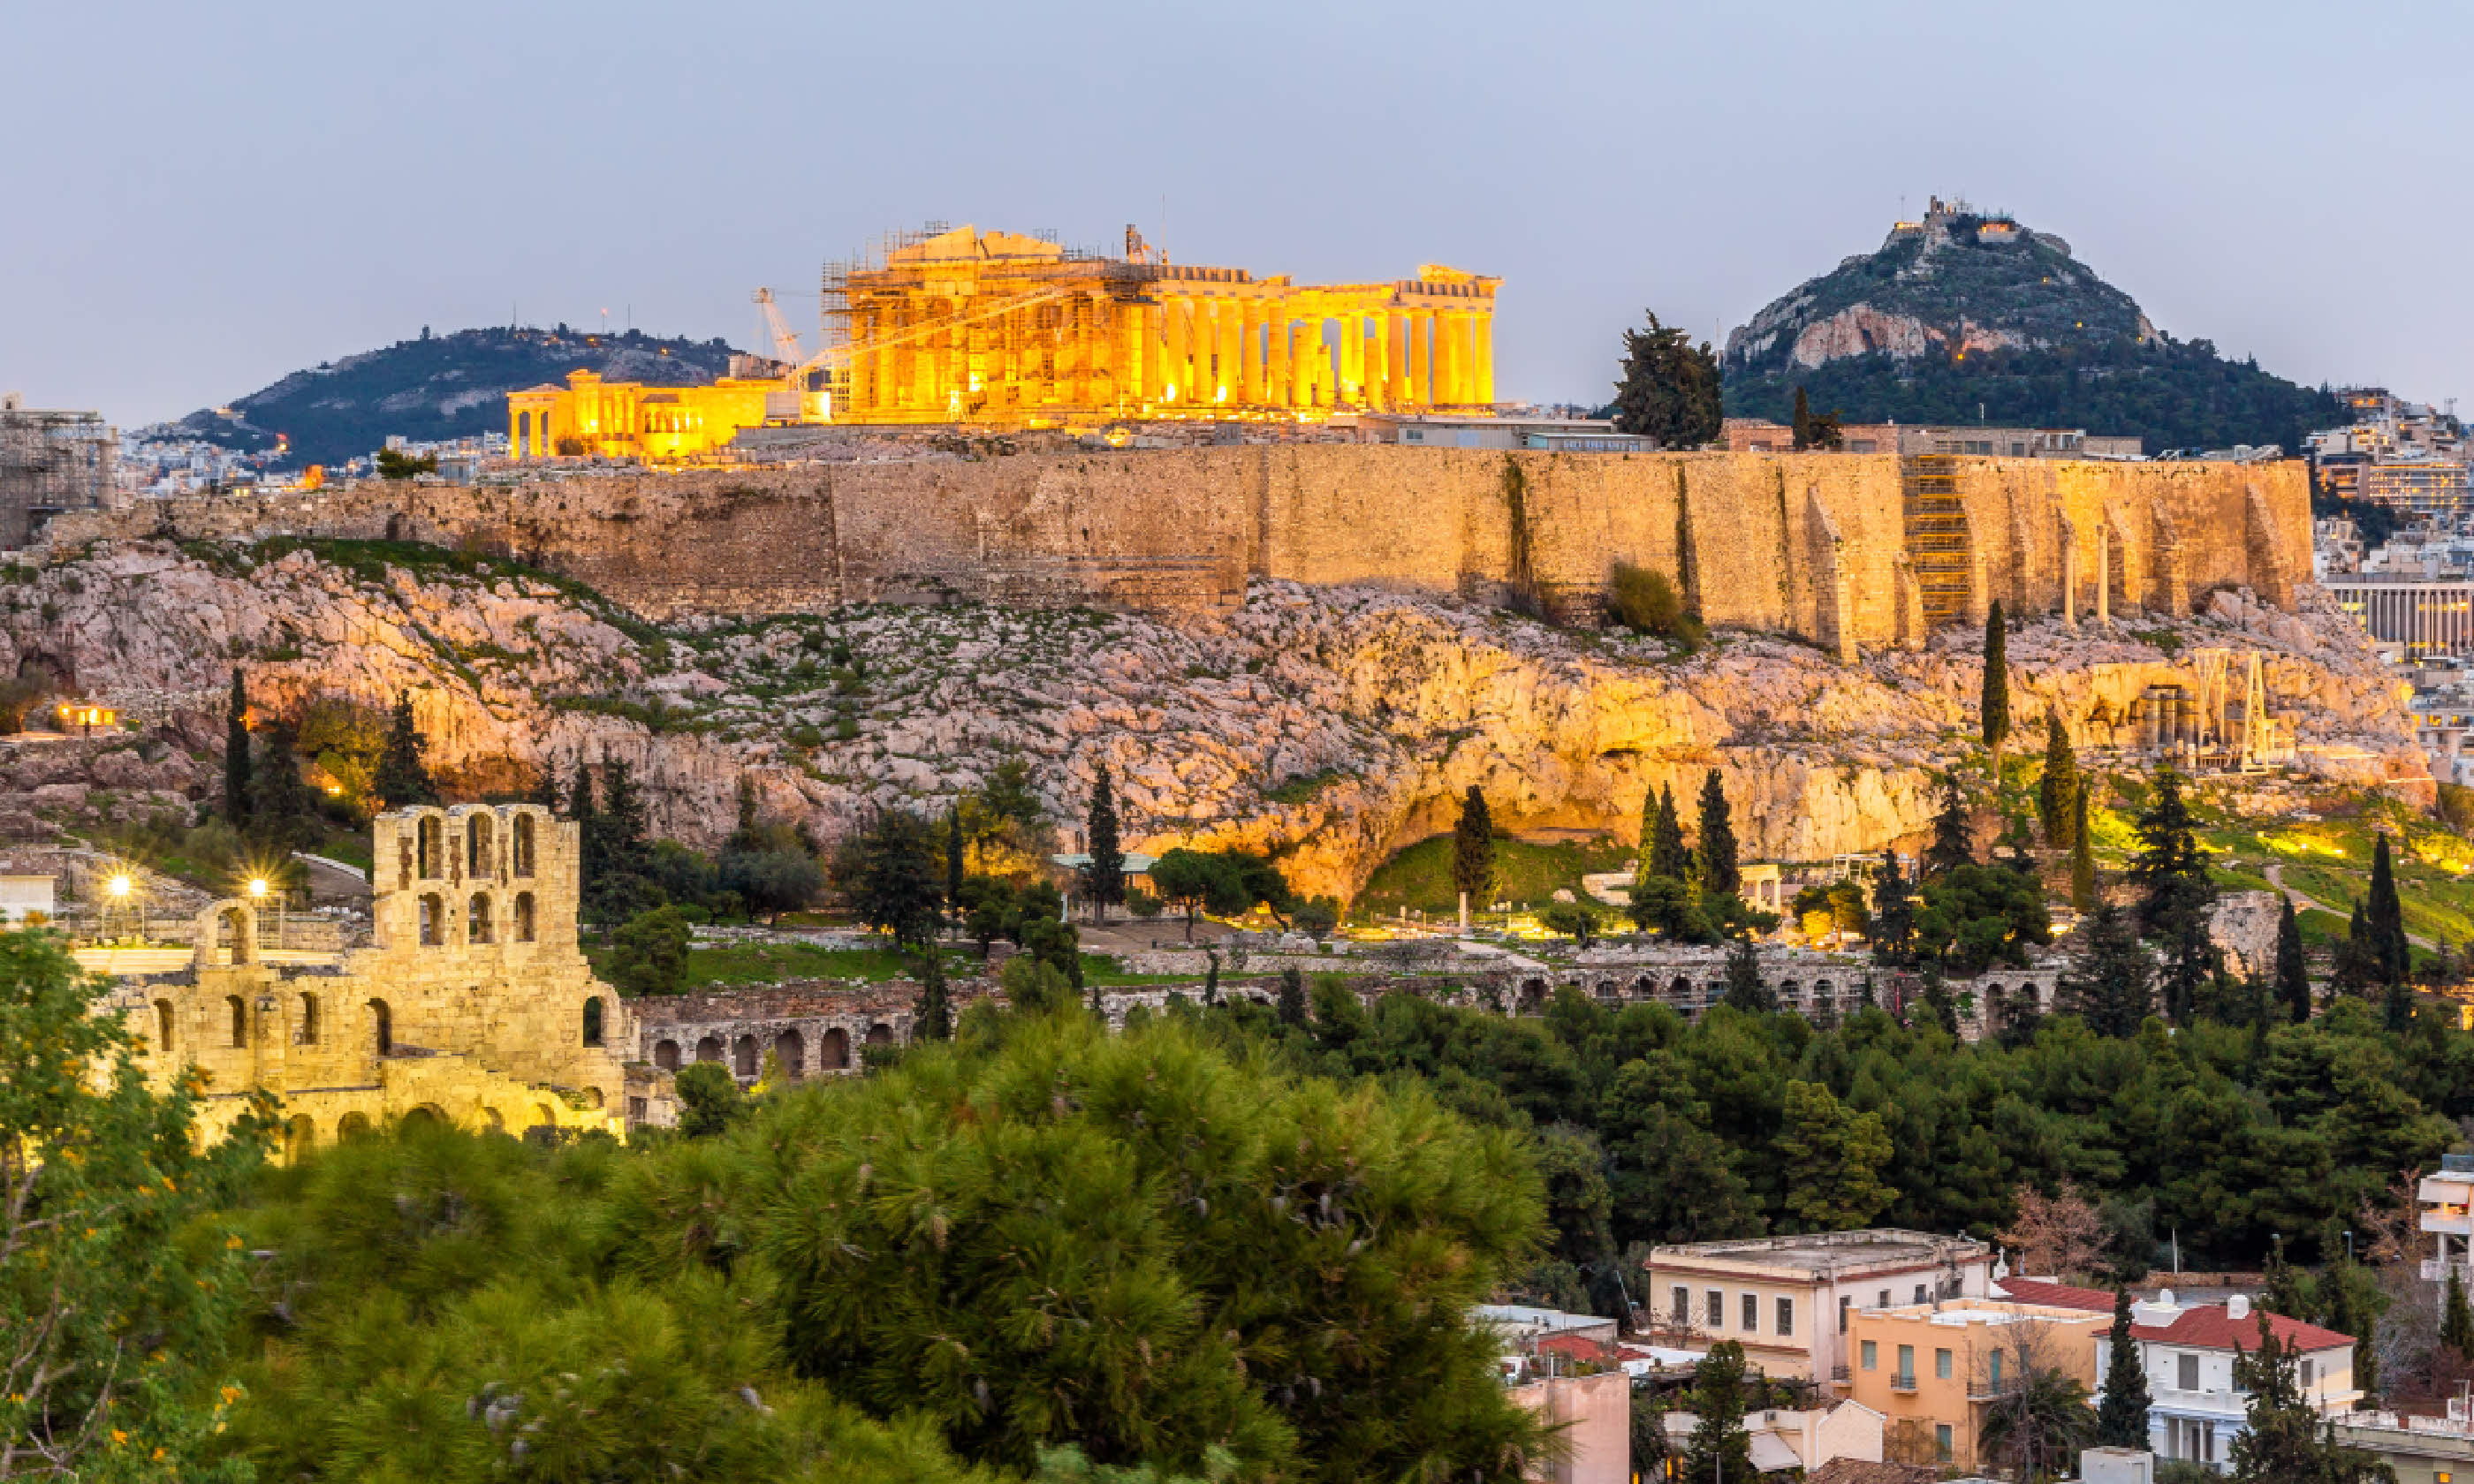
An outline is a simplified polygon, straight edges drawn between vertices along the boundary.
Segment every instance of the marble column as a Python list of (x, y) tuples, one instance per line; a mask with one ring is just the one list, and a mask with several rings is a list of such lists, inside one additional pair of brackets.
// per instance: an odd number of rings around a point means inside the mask
[(1435, 316), (1431, 310), (1419, 310), (1410, 316), (1410, 371), (1413, 401), (1419, 411), (1430, 410), (1435, 404), (1434, 367), (1434, 337)]
[(1378, 308), (1371, 314), (1371, 333), (1367, 343), (1368, 358), (1365, 371), (1367, 406), (1378, 411), (1388, 411), (1393, 404), (1392, 390), (1391, 350), (1392, 323), (1390, 314)]
[(1473, 381), (1471, 391), (1472, 400), (1491, 407), (1494, 399), (1492, 369), (1492, 317), (1491, 308), (1472, 317), (1473, 340)]

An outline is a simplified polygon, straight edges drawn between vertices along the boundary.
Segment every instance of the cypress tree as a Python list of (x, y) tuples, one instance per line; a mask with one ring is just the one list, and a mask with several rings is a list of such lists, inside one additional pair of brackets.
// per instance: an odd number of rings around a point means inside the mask
[(2403, 923), (2401, 900), (2395, 885), (2389, 833), (2384, 830), (2377, 835), (2365, 910), (2371, 942), (2385, 985), (2404, 984), (2411, 972), (2411, 946)]
[(1791, 420), (1792, 448), (1796, 451), (1806, 451), (1812, 443), (1813, 424), (1807, 389), (1801, 383), (1794, 388)]
[(1684, 881), (1688, 880), (1691, 859), (1686, 844), (1670, 785), (1661, 789), (1647, 854), (1648, 874)]
[(1962, 866), (1976, 864), (1971, 836), (1969, 809), (1954, 774), (1945, 777), (1943, 805), (1933, 820), (1933, 837), (1920, 864), (1920, 877), (1943, 875)]
[(2312, 1013), (2312, 993), (2296, 915), (2291, 898), (2281, 895), (2273, 968), (2276, 997), (2284, 1006), (2289, 1018), (2295, 1023), (2307, 1022)]
[(1124, 856), (1120, 842), (1119, 825), (1108, 769), (1104, 762), (1095, 768), (1096, 777), (1086, 826), (1088, 863), (1086, 891), (1104, 922), (1108, 907), (1122, 902), (1125, 897)]
[(554, 815), (560, 813), (562, 802), (554, 761), (546, 758), (539, 768), (534, 785), (526, 797), (526, 802), (546, 807)]
[(2049, 848), (2057, 850), (2071, 847), (2076, 839), (2080, 785), (2074, 754), (2057, 709), (2048, 709), (2044, 772), (2038, 787), (2039, 816)]
[(1998, 792), (2001, 783), (2002, 752), (2010, 730), (2010, 721), (2006, 660), (2006, 634), (2002, 605), (1997, 598), (1990, 607), (1983, 642), (1980, 703), (1981, 736), (1992, 755), (1992, 776)]
[(1219, 1002), (1219, 982), (1220, 959), (1217, 950), (1207, 950), (1207, 964), (1203, 1002), (1206, 1007), (1216, 1006)]
[(1736, 840), (1732, 826), (1730, 810), (1718, 769), (1712, 768), (1707, 771), (1699, 799), (1699, 828), (1698, 854), (1704, 897), (1714, 901), (1737, 895), (1742, 889)]
[(2130, 875), (2141, 891), (2140, 915), (2142, 930), (2152, 935), (2171, 935), (2181, 914), (2204, 914), (2216, 892), (2208, 877), (2205, 850), (2197, 842), (2195, 821), (2183, 796), (2181, 776), (2169, 766), (2156, 771), (2150, 803), (2139, 814), (2136, 825), (2140, 844), (2130, 866)]
[(1914, 908), (1912, 885), (1901, 873), (1895, 851), (1886, 851), (1882, 862), (1876, 868), (1873, 897), (1873, 922), (1871, 940), (1877, 958), (1893, 963), (1904, 961), (1910, 947), (1914, 931)]
[(1301, 970), (1294, 966), (1283, 970), (1277, 1003), (1277, 1017), (1283, 1026), (1303, 1026), (1306, 1019), (1306, 998)]
[(387, 809), (421, 804), (438, 804), (441, 801), (424, 762), (425, 740), (417, 726), (408, 691), (400, 692), (391, 715), (390, 726), (372, 788)]
[(1726, 960), (1723, 1003), (1748, 1013), (1766, 1013), (1778, 1009), (1775, 993), (1762, 981), (1755, 945), (1749, 937), (1735, 939)]
[(2131, 1301), (2126, 1289), (2116, 1289), (2114, 1318), (2108, 1333), (2108, 1360), (2098, 1415), (2095, 1442), (2098, 1446), (2138, 1449), (2150, 1448), (2149, 1418), (2150, 1396), (2139, 1345), (2131, 1334)]
[(958, 803), (950, 808), (945, 855), (946, 884), (946, 903), (949, 913), (959, 914), (964, 877), (964, 840)]
[(234, 828), (244, 828), (249, 821), (252, 798), (251, 743), (247, 721), (248, 703), (242, 670), (236, 666), (231, 670), (224, 780), (224, 816)]
[(317, 837), (318, 798), (301, 774), (297, 754), (297, 730), (278, 720), (261, 729), (256, 737), (259, 755), (252, 773), (252, 797), (249, 803), (250, 832), (262, 841), (288, 849), (307, 845)]
[(1491, 818), (1481, 789), (1473, 783), (1467, 787), (1454, 835), (1453, 874), (1456, 890), (1463, 896), (1467, 910), (1485, 910), (1495, 879), (1495, 861)]
[(2458, 1353), (2462, 1360), (2474, 1361), (2474, 1309), (2470, 1309), (2461, 1277), (2462, 1264), (2451, 1262), (2447, 1266), (2447, 1281), (2440, 1331), (2440, 1341)]
[(948, 987), (939, 954), (932, 943), (920, 959), (921, 993), (912, 1026), (912, 1041), (951, 1040), (952, 1020)]
[(1679, 1478), (1686, 1484), (1744, 1484), (1758, 1476), (1750, 1459), (1750, 1436), (1744, 1424), (1746, 1362), (1741, 1343), (1727, 1339), (1711, 1346), (1697, 1366), (1692, 1406), (1696, 1422), (1687, 1443)]
[(2083, 783), (2077, 792), (2072, 831), (2071, 898), (2074, 908), (2082, 913), (2091, 913), (2097, 908), (2096, 874), (2089, 817), (2088, 791)]

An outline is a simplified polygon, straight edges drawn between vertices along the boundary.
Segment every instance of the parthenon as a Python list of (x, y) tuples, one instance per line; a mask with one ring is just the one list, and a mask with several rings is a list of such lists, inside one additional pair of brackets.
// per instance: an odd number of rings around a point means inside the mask
[(829, 269), (824, 286), (829, 340), (839, 340), (849, 374), (835, 421), (968, 421), (1080, 413), (1130, 417), (1241, 416), (1309, 418), (1347, 409), (1396, 410), (1486, 406), (1493, 401), (1492, 316), (1498, 280), (1429, 263), (1413, 279), (1303, 286), (1287, 275), (1259, 278), (1241, 269), (1169, 264), (1129, 227), (1122, 258), (1068, 251), (1051, 240), (963, 227), (901, 241), (876, 264)]

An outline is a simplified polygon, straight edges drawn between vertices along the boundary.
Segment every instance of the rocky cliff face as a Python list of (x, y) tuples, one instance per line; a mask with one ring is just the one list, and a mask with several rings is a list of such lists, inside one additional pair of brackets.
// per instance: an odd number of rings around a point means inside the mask
[[(1949, 630), (1922, 652), (1882, 652), (1851, 668), (1795, 641), (1739, 635), (1686, 662), (1643, 640), (1552, 629), (1491, 610), (1369, 589), (1258, 583), (1240, 610), (1170, 622), (1080, 610), (888, 607), (755, 620), (691, 619), (652, 629), (571, 582), (445, 552), (390, 565), (351, 542), (314, 549), (276, 542), (253, 548), (136, 546), (43, 569), (0, 599), (0, 673), (47, 670), (81, 693), (182, 718), (199, 743), (212, 740), (230, 666), (242, 666), (260, 704), (280, 711), (326, 694), (380, 706), (408, 689), (439, 769), (468, 790), (523, 788), (540, 768), (613, 753), (639, 768), (662, 831), (708, 844), (729, 828), (736, 778), (750, 771), (769, 810), (834, 834), (885, 805), (938, 810), (1006, 755), (1026, 757), (1069, 835), (1101, 761), (1119, 777), (1129, 845), (1243, 844), (1279, 852), (1302, 888), (1347, 897), (1392, 850), (1449, 826), (1462, 790), (1476, 783), (1508, 826), (1635, 830), (1645, 789), (1669, 783), (1688, 798), (1709, 767), (1721, 770), (1749, 852), (1798, 860), (1875, 848), (1927, 827), (1936, 771), (1967, 752), (1978, 688), (1977, 634)], [(2271, 698), (2310, 742), (2361, 776), (2428, 788), (2428, 774), (2395, 690), (2333, 610), (2277, 614), (2226, 595), (2206, 617), (2101, 634), (2033, 623), (2012, 635), (2014, 714), (2026, 729), (2058, 704), (2089, 741), (2148, 683), (2187, 675), (2167, 649), (2217, 645), (2266, 655)]]

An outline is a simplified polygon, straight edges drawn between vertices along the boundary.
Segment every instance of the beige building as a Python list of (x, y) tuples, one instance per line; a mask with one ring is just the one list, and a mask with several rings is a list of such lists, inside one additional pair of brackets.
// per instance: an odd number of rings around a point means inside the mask
[(2369, 1411), (2350, 1413), (2332, 1421), (2338, 1442), (2369, 1451), (2392, 1471), (2397, 1484), (2454, 1484), (2474, 1480), (2474, 1422), (2469, 1422), (2464, 1401), (2451, 1400), (2444, 1415), (2423, 1416)]
[(1857, 1307), (1850, 1321), (1849, 1339), (1856, 1359), (1843, 1384), (1845, 1396), (1882, 1414), (1888, 1458), (1898, 1462), (1944, 1464), (1970, 1471), (1988, 1467), (1979, 1446), (1984, 1412), (1995, 1400), (2031, 1370), (2058, 1370), (2095, 1389), (2095, 1340), (2100, 1342), (2110, 1318), (2081, 1309), (1981, 1298), (1965, 1298), (1935, 1304)]
[(259, 960), (255, 910), (244, 899), (215, 902), (199, 915), (192, 964), (175, 972), (123, 973), (103, 1006), (139, 1033), (154, 1084), (165, 1088), (193, 1067), (207, 1079), (200, 1130), (210, 1138), (229, 1127), (259, 1088), (281, 1098), (288, 1148), (296, 1150), (408, 1118), (428, 1117), (473, 1130), (597, 1129), (622, 1136), (632, 1124), (675, 1121), (668, 1075), (622, 1061), (638, 1038), (627, 1004), (596, 978), (577, 946), (579, 829), (534, 804), (409, 808), (381, 815), (373, 823), (375, 945), (316, 963), (275, 966)]
[(1991, 1250), (1981, 1242), (1892, 1228), (1657, 1247), (1647, 1262), (1648, 1288), (1661, 1338), (1698, 1347), (1721, 1340), (1738, 1341), (1751, 1361), (1770, 1376), (1845, 1380), (1850, 1359), (1848, 1329), (1856, 1309), (1987, 1296)]

